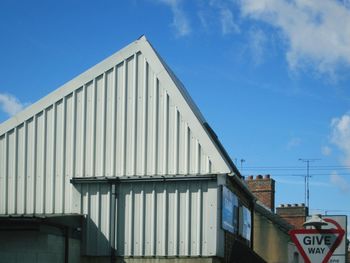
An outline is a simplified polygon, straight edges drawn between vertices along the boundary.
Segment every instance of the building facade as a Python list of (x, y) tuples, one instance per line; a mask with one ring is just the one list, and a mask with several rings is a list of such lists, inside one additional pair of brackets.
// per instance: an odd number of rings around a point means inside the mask
[(308, 215), (309, 215), (308, 207), (306, 207), (304, 203), (300, 204), (282, 204), (278, 207), (276, 209), (276, 213), (292, 225), (297, 229), (301, 229), (303, 228), (303, 224), (306, 220)]
[[(246, 215), (252, 214), (255, 199), (243, 182), (239, 173), (214, 133), (180, 82), (145, 38), (142, 37), (0, 125), (0, 262), (22, 262), (23, 257), (29, 262), (101, 262), (172, 261), (176, 259), (197, 262), (260, 262), (251, 260), (256, 256), (252, 250), (252, 225)], [(237, 229), (229, 234), (222, 226), (222, 190), (224, 186), (238, 198)], [(15, 237), (9, 240), (5, 237), (17, 233)], [(239, 252), (231, 253), (235, 249)]]
[(294, 246), (290, 239), (289, 232), (293, 227), (284, 220), (278, 216), (267, 209), (264, 205), (257, 203), (255, 208), (254, 217), (254, 249), (266, 262), (273, 263), (294, 262), (290, 258), (291, 251)]
[(255, 179), (253, 175), (248, 176), (246, 181), (245, 181), (248, 187), (251, 191), (262, 204), (271, 211), (274, 212), (275, 208), (275, 180), (271, 178), (269, 174), (265, 175), (257, 175)]
[(295, 226), (290, 223), (290, 221), (279, 214), (279, 208), (277, 208), (277, 215), (275, 212), (275, 181), (268, 175), (258, 175), (255, 177), (251, 175), (247, 177), (246, 181), (247, 185), (252, 192), (258, 199), (254, 209), (254, 242), (253, 246), (256, 253), (260, 255), (266, 262), (273, 263), (295, 263), (302, 262), (302, 259), (296, 247), (291, 240), (289, 233)]

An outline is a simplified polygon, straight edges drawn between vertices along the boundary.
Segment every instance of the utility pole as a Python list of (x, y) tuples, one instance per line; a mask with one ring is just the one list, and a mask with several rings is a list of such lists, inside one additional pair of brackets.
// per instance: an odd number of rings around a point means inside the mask
[(310, 168), (310, 162), (313, 162), (321, 159), (300, 158), (298, 160), (306, 163), (307, 164), (306, 169), (306, 176), (304, 177), (305, 189), (305, 202), (307, 207), (309, 208), (310, 190), (309, 181), (310, 177), (311, 177), (309, 172)]

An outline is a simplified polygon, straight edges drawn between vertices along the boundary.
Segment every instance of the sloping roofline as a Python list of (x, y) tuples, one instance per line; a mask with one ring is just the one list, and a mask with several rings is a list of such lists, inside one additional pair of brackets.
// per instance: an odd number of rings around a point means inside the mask
[[(194, 102), (181, 82), (167, 65), (148, 41), (145, 36), (141, 36), (139, 39), (133, 42), (104, 60), (68, 82), (46, 96), (17, 114), (0, 125), (0, 136), (13, 129), (27, 120), (31, 118), (40, 112), (75, 90), (76, 88), (81, 87), (93, 78), (96, 77), (96, 72), (102, 72), (107, 70), (115, 65), (117, 61), (121, 61), (132, 54), (140, 51), (145, 54), (148, 59), (153, 60), (153, 64), (155, 72), (160, 78), (169, 76), (177, 88), (181, 93), (189, 108), (188, 110), (192, 111), (202, 127), (196, 127), (203, 129), (221, 157), (215, 160), (220, 162), (224, 161), (226, 167), (225, 171), (219, 172), (233, 175), (237, 175), (240, 179), (241, 177), (240, 173), (232, 161), (228, 154)], [(207, 140), (205, 137), (201, 139)]]
[(191, 97), (183, 84), (177, 77), (171, 69), (166, 63), (163, 59), (154, 48), (151, 43), (149, 43), (143, 34), (139, 39), (143, 39), (148, 42), (148, 43), (155, 53), (165, 69), (174, 82), (185, 99), (200, 122), (202, 126), (215, 144), (217, 149), (221, 154), (226, 161), (230, 168), (230, 173), (236, 175), (240, 178), (242, 178), (241, 174), (237, 168), (234, 164), (229, 155), (219, 140), (218, 137), (207, 121), (205, 119), (200, 110)]

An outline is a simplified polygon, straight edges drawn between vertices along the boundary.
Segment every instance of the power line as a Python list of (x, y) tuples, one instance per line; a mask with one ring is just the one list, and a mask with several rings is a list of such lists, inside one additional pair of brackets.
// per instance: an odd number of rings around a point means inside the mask
[[(270, 175), (273, 177), (303, 177), (306, 175), (304, 174), (286, 174), (278, 173), (276, 174), (274, 173)], [(317, 176), (329, 176), (332, 174), (330, 173), (310, 173), (310, 177)], [(350, 173), (337, 173), (337, 175), (342, 176), (350, 176)], [(244, 176), (248, 176), (252, 174), (244, 174)], [(311, 172), (311, 169), (310, 170)]]
[(335, 209), (319, 208), (315, 208), (310, 210), (317, 211), (324, 211), (325, 213), (326, 216), (329, 213), (350, 213), (350, 210), (341, 210)]
[[(246, 167), (253, 168), (284, 168), (288, 167), (295, 168), (303, 168), (303, 166), (297, 165), (254, 165), (256, 166), (252, 165), (254, 166), (248, 166)], [(312, 167), (345, 167), (350, 168), (350, 166), (346, 165), (315, 165)], [(319, 160), (321, 159), (316, 159)], [(300, 159), (302, 159), (301, 157)], [(312, 160), (314, 160), (313, 158)]]
[[(304, 170), (305, 168), (306, 167), (298, 166), (245, 166), (245, 170), (261, 170), (265, 169), (265, 170), (269, 169), (274, 170)], [(335, 170), (346, 169), (350, 169), (350, 166), (331, 165), (327, 166), (314, 166), (310, 167), (310, 170), (330, 170), (337, 169)]]

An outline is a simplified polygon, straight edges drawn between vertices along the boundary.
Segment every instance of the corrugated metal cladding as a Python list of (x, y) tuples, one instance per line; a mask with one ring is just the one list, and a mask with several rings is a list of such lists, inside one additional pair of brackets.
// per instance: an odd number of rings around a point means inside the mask
[[(169, 182), (139, 183), (127, 183), (117, 186), (116, 223), (116, 249), (118, 255), (135, 256), (211, 256), (216, 254), (217, 208), (217, 190), (216, 181), (194, 181), (190, 182)], [(87, 225), (86, 242), (84, 247), (86, 255), (109, 255), (111, 247), (110, 242), (110, 214), (111, 186), (107, 184), (82, 184), (80, 189), (82, 196), (82, 213), (88, 214)]]
[(20, 124), (0, 136), (0, 214), (40, 213), (69, 213), (75, 211), (71, 206), (72, 188), (69, 181), (71, 177), (156, 175), (183, 175), (210, 174), (213, 170), (212, 163), (206, 151), (195, 137), (166, 89), (158, 79), (143, 54), (137, 52), (113, 67), (73, 91)]

